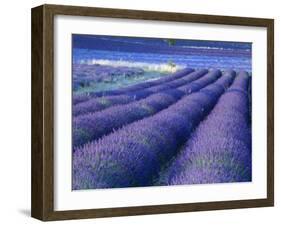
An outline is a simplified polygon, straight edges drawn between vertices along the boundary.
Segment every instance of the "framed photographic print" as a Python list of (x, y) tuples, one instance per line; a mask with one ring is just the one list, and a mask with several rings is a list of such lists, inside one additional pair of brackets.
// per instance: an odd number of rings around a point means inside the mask
[(32, 216), (45, 221), (54, 220), (90, 218), (226, 209), (273, 206), (274, 198), (274, 21), (270, 19), (204, 15), (53, 5), (43, 5), (32, 9)]

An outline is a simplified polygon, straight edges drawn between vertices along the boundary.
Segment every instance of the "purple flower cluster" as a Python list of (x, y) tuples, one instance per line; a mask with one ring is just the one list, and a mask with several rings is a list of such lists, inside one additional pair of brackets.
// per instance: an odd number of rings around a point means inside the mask
[[(124, 187), (147, 186), (152, 185), (153, 179), (164, 165), (177, 153), (179, 149), (186, 141), (188, 137), (204, 117), (211, 111), (226, 88), (232, 83), (234, 76), (233, 72), (228, 72), (215, 82), (196, 92), (190, 95), (185, 96), (175, 103), (154, 115), (132, 123), (125, 126), (99, 139), (77, 148), (73, 155), (73, 189), (109, 188), (120, 187)], [(205, 78), (202, 83), (197, 82), (197, 88), (200, 84), (204, 87), (205, 85)], [(215, 70), (212, 75), (216, 75)]]
[(77, 116), (82, 114), (86, 114), (92, 112), (100, 111), (104, 109), (112, 106), (122, 104), (126, 104), (138, 100), (145, 98), (154, 93), (178, 87), (193, 81), (199, 78), (208, 72), (207, 70), (199, 70), (199, 71), (188, 74), (182, 78), (177, 79), (173, 81), (147, 88), (133, 92), (130, 92), (118, 95), (107, 96), (96, 98), (91, 98), (90, 100), (77, 104), (73, 106), (73, 116)]
[(215, 107), (204, 121), (202, 121), (196, 130), (174, 160), (173, 160), (163, 168), (155, 182), (158, 185), (171, 185), (190, 184), (240, 182), (251, 181), (251, 130), (248, 124), (249, 105), (248, 92), (247, 94), (249, 77), (246, 72), (240, 72), (235, 79), (233, 84), (220, 98)]
[[(220, 71), (216, 70), (209, 73), (196, 81), (196, 86), (192, 86), (193, 82), (182, 87), (178, 89), (171, 89), (164, 92), (159, 92), (148, 97), (144, 99), (137, 101), (124, 105), (119, 105), (108, 108), (102, 111), (100, 111), (75, 117), (73, 121), (73, 143), (74, 147), (82, 145), (88, 142), (99, 138), (125, 125), (152, 115), (168, 107), (173, 104), (185, 95), (189, 94), (196, 91), (213, 82), (221, 75)], [(189, 90), (186, 93), (182, 90)]]

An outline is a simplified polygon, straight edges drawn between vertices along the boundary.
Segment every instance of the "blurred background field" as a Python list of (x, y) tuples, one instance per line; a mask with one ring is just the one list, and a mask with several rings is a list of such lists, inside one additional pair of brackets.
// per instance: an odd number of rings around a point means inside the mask
[(145, 81), (154, 80), (172, 73), (176, 71), (187, 67), (195, 69), (200, 69), (205, 68), (209, 69), (214, 68), (219, 68), (220, 70), (231, 69), (238, 71), (242, 70), (251, 73), (251, 43), (226, 42), (212, 41), (187, 40), (152, 38), (146, 38), (82, 35), (74, 34), (72, 38), (73, 44), (73, 88), (74, 94), (81, 94), (89, 92), (97, 92), (116, 89), (139, 83)]

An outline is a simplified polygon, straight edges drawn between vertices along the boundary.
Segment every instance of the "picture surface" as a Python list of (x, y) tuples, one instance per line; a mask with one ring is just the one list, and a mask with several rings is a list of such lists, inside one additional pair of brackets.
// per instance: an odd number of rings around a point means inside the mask
[(172, 39), (164, 38), (149, 38), (72, 34), (72, 190), (137, 187), (246, 182), (251, 182), (252, 178), (251, 107), (252, 43)]

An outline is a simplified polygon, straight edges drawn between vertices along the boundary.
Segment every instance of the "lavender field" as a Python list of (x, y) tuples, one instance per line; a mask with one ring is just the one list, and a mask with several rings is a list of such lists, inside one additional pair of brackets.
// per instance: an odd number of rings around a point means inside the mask
[(250, 182), (252, 178), (251, 131), (251, 43), (245, 43), (137, 38), (128, 38), (105, 36), (73, 35), (73, 72), (72, 141), (72, 190), (90, 189), (177, 185), (246, 182)]

